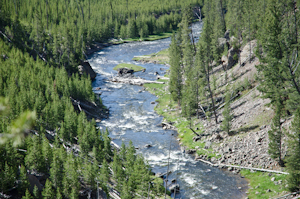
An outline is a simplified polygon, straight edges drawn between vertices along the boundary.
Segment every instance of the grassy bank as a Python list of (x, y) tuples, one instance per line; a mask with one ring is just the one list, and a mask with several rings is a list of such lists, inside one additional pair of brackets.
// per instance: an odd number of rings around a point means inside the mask
[(196, 135), (190, 130), (190, 127), (196, 130), (200, 134), (204, 131), (204, 127), (202, 125), (199, 121), (195, 119), (189, 120), (181, 116), (180, 111), (178, 108), (178, 104), (172, 100), (170, 94), (166, 90), (167, 85), (168, 87), (167, 80), (157, 80), (162, 81), (167, 84), (144, 84), (145, 89), (159, 98), (155, 101), (159, 102), (155, 108), (154, 108), (157, 113), (163, 116), (165, 121), (172, 123), (177, 129), (179, 137), (183, 145), (187, 147), (187, 149), (203, 149), (197, 151), (197, 153), (211, 157), (217, 156), (213, 154), (211, 148), (207, 149), (204, 149), (205, 143), (203, 142), (193, 142), (192, 138)]
[(248, 191), (248, 197), (252, 199), (252, 198), (261, 199), (276, 198), (282, 196), (288, 193), (288, 191), (286, 187), (285, 188), (286, 184), (287, 175), (274, 174), (262, 172), (253, 172), (249, 170), (241, 170), (240, 174), (246, 178), (249, 182), (250, 187)]
[[(178, 105), (170, 98), (170, 94), (166, 90), (168, 80), (157, 80), (159, 81), (163, 81), (167, 84), (144, 84), (145, 89), (159, 98), (155, 101), (159, 102), (155, 108), (155, 110), (157, 113), (163, 116), (165, 121), (170, 122), (177, 128), (180, 141), (187, 149), (197, 149), (198, 155), (205, 155), (209, 158), (215, 157), (219, 159), (220, 155), (213, 153), (212, 148), (205, 149), (205, 142), (193, 142), (192, 138), (196, 135), (190, 130), (190, 126), (198, 132), (196, 133), (202, 133), (204, 130), (204, 128), (199, 120), (193, 119), (190, 121), (180, 115), (180, 111), (178, 109)], [(277, 197), (287, 194), (287, 189), (285, 186), (287, 175), (273, 174), (262, 172), (253, 172), (249, 170), (241, 170), (240, 174), (246, 178), (249, 182), (249, 189), (247, 193), (248, 197), (252, 199), (264, 199)], [(274, 176), (275, 180), (271, 181)]]
[(169, 64), (169, 49), (165, 49), (156, 53), (154, 53), (147, 55), (138, 57), (134, 57), (133, 60), (143, 62), (155, 62), (161, 64)]
[(132, 64), (122, 63), (120, 64), (119, 64), (112, 69), (115, 70), (116, 70), (120, 68), (126, 68), (134, 70), (134, 72), (140, 71), (146, 68), (144, 68), (144, 67)]
[[(217, 158), (221, 157), (218, 153), (213, 151), (212, 147), (209, 148), (205, 148), (205, 141), (194, 142), (192, 137), (196, 136), (190, 129), (190, 127), (195, 130), (199, 134), (204, 133), (205, 129), (200, 120), (195, 117), (189, 120), (181, 116), (181, 112), (177, 103), (173, 101), (167, 89), (168, 85), (168, 80), (157, 80), (160, 81), (164, 81), (166, 84), (144, 84), (145, 89), (159, 98), (155, 101), (159, 102), (155, 108), (157, 113), (163, 116), (165, 121), (170, 123), (177, 128), (180, 141), (187, 149), (197, 149), (197, 154), (202, 155), (208, 158)], [(257, 198), (261, 199), (268, 198), (274, 198), (279, 197), (288, 193), (286, 186), (286, 181), (287, 175), (272, 174), (261, 172), (252, 172), (248, 170), (243, 170), (239, 173), (249, 181), (249, 189), (247, 193), (249, 198)], [(262, 114), (254, 116), (251, 121), (250, 121), (239, 129), (233, 129), (238, 132), (244, 131), (242, 132), (258, 131), (260, 126), (270, 123), (273, 114), (272, 110), (266, 109)], [(241, 96), (245, 96), (255, 86), (251, 84), (251, 89), (244, 85), (244, 80), (242, 83), (240, 79), (232, 83), (232, 87), (242, 86), (246, 88), (240, 90)], [(167, 50), (166, 51), (144, 56), (151, 58), (145, 58), (152, 61), (158, 61), (159, 56), (155, 56), (161, 54), (166, 54)], [(222, 143), (213, 143), (212, 146), (218, 146)], [(251, 93), (250, 95), (254, 98), (258, 97)], [(245, 134), (236, 134), (241, 137)], [(230, 138), (225, 142), (230, 142)], [(144, 57), (142, 61), (146, 61)], [(240, 99), (240, 97), (235, 99), (236, 100)], [(232, 70), (234, 70), (233, 66)]]
[(170, 32), (166, 33), (162, 33), (154, 35), (150, 35), (144, 38), (135, 38), (121, 39), (117, 39), (119, 40), (115, 39), (111, 40), (110, 43), (115, 44), (119, 44), (132, 42), (137, 41), (151, 41), (167, 38), (172, 36), (172, 33)]

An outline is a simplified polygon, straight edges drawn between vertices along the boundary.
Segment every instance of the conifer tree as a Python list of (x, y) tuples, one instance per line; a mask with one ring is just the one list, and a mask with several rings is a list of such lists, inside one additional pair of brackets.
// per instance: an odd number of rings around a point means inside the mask
[(223, 118), (224, 118), (221, 125), (221, 129), (225, 131), (229, 134), (231, 129), (231, 122), (233, 118), (233, 116), (231, 114), (231, 109), (230, 105), (231, 95), (229, 91), (227, 89), (227, 93), (225, 99), (225, 104), (224, 109), (222, 113), (223, 114)]
[(26, 195), (21, 198), (23, 199), (33, 199), (33, 198), (30, 193), (28, 189), (27, 189), (25, 194)]
[(209, 109), (212, 110), (215, 118), (215, 123), (217, 124), (218, 123), (218, 119), (215, 108), (214, 94), (212, 89), (211, 88), (210, 71), (213, 60), (213, 55), (211, 47), (212, 38), (211, 40), (212, 30), (212, 25), (213, 23), (211, 17), (211, 2), (209, 1), (205, 1), (205, 9), (206, 16), (204, 24), (202, 33), (200, 39), (198, 43), (197, 58), (199, 61), (199, 67), (201, 71), (201, 73), (205, 75), (204, 76), (206, 83), (205, 85), (207, 86), (211, 102), (212, 107)]
[(48, 179), (47, 178), (45, 185), (45, 186), (42, 192), (43, 199), (54, 199), (52, 185), (51, 181)]
[(283, 167), (284, 163), (282, 159), (282, 144), (283, 134), (281, 124), (281, 120), (283, 113), (283, 102), (282, 100), (278, 100), (276, 103), (275, 115), (273, 119), (272, 120), (271, 130), (268, 132), (269, 138), (269, 147), (268, 152), (271, 156), (272, 158), (277, 159), (278, 159), (279, 165)]
[(62, 199), (63, 197), (61, 193), (61, 191), (60, 187), (57, 187), (56, 192), (56, 199)]
[(18, 187), (19, 194), (23, 194), (29, 187), (29, 181), (28, 181), (26, 168), (22, 165), (21, 164), (20, 172), (20, 176), (19, 178), (21, 182), (19, 183), (21, 183)]
[(51, 164), (50, 173), (50, 178), (55, 188), (62, 187), (63, 173), (63, 162), (60, 155), (60, 152), (61, 154), (63, 149), (58, 148), (60, 149), (55, 149), (53, 153), (53, 159)]
[(5, 162), (4, 170), (1, 172), (0, 177), (1, 177), (0, 182), (0, 187), (2, 192), (6, 193), (8, 189), (12, 188), (14, 185), (16, 179), (16, 175), (12, 166), (9, 166), (7, 162)]
[[(117, 187), (116, 185), (117, 190), (121, 191), (122, 189), (123, 184), (122, 184), (125, 178), (125, 172), (124, 172), (122, 163), (120, 159), (116, 150), (114, 150), (114, 153), (112, 165), (111, 168), (112, 166), (113, 175), (115, 179), (117, 182)], [(127, 168), (129, 168), (128, 166)]]
[(34, 184), (33, 195), (34, 199), (39, 199), (40, 197), (40, 193), (38, 187), (35, 185)]
[(108, 194), (108, 189), (107, 184), (109, 181), (110, 174), (109, 165), (108, 165), (106, 160), (104, 158), (101, 169), (100, 170), (100, 174), (101, 186), (105, 193)]
[(127, 35), (129, 38), (133, 38), (137, 37), (138, 33), (137, 27), (136, 25), (135, 18), (134, 20), (133, 18), (129, 20), (127, 27)]
[(169, 49), (170, 59), (170, 67), (171, 65), (170, 72), (171, 70), (170, 75), (169, 90), (174, 101), (178, 101), (177, 102), (180, 107), (182, 95), (182, 76), (181, 59), (180, 40), (180, 35), (173, 32), (172, 39), (172, 41)]
[(113, 154), (111, 148), (110, 141), (111, 141), (108, 135), (109, 135), (109, 133), (107, 129), (103, 132), (103, 136), (104, 144), (103, 153), (105, 157), (104, 157), (109, 163), (111, 159), (111, 158)]
[(288, 156), (287, 161), (287, 168), (289, 173), (288, 180), (288, 189), (292, 192), (299, 191), (300, 189), (300, 121), (300, 108), (298, 108), (295, 113), (294, 118), (292, 124), (292, 133), (290, 141)]

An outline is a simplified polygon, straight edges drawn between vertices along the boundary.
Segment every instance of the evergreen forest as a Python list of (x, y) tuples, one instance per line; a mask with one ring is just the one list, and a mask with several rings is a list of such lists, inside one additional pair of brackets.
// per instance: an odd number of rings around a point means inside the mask
[[(268, 132), (269, 141), (268, 152), (273, 159), (277, 161), (279, 166), (289, 172), (287, 186), (290, 191), (300, 191), (300, 133), (299, 128), (300, 72), (298, 68), (300, 64), (299, 53), (299, 34), (300, 16), (299, 11), (300, 1), (291, 0), (216, 0), (214, 1), (204, 1), (204, 5), (201, 9), (204, 16), (203, 21), (203, 28), (198, 43), (194, 43), (190, 38), (192, 31), (189, 27), (192, 21), (191, 11), (183, 12), (183, 16), (177, 32), (173, 34), (169, 52), (171, 69), (170, 70), (169, 90), (172, 99), (181, 110), (181, 114), (190, 122), (190, 128), (195, 118), (203, 118), (212, 122), (230, 136), (240, 131), (232, 131), (231, 125), (233, 118), (231, 112), (230, 103), (254, 87), (260, 91), (263, 99), (269, 99), (268, 106), (274, 111), (272, 117), (271, 128)], [(241, 68), (247, 63), (251, 63), (257, 57), (260, 64), (255, 66), (257, 71), (255, 78), (250, 83), (247, 78), (245, 82), (234, 84), (237, 77), (228, 73), (233, 66)], [(247, 59), (242, 59), (240, 55), (242, 47), (247, 44), (250, 49)], [(222, 78), (215, 76), (217, 68), (223, 72)], [(283, 123), (288, 120), (292, 120), (291, 126), (287, 128)], [(257, 42), (255, 48), (251, 46), (253, 41)], [(221, 115), (217, 112), (221, 107), (223, 111)]]
[(113, 38), (143, 38), (150, 34), (157, 34), (171, 31), (176, 28), (181, 19), (180, 9), (186, 4), (198, 6), (202, 3), (194, 0), (184, 2), (172, 1), (128, 1), (111, 0), (107, 1), (83, 0), (74, 0), (38, 1), (2, 0), (0, 4), (0, 98), (0, 131), (1, 135), (0, 156), (0, 194), (0, 198), (85, 198), (89, 196), (95, 198), (97, 194), (106, 195), (116, 194), (123, 198), (157, 197), (163, 194), (162, 181), (153, 176), (148, 165), (141, 156), (136, 155), (133, 144), (123, 145), (118, 152), (112, 148), (108, 132), (97, 129), (95, 119), (87, 116), (81, 107), (91, 107), (101, 112), (104, 118), (108, 111), (102, 104), (101, 99), (96, 98), (92, 90), (91, 81), (88, 76), (79, 74), (77, 67), (87, 56), (87, 51), (92, 48), (95, 43), (104, 43)]
[[(142, 156), (136, 154), (135, 148), (131, 142), (127, 147), (124, 143), (119, 150), (111, 146), (111, 142), (108, 131), (102, 131), (97, 128), (95, 118), (86, 115), (80, 105), (87, 107), (94, 107), (103, 117), (107, 116), (107, 111), (100, 98), (94, 95), (89, 77), (78, 72), (77, 66), (87, 58), (88, 51), (97, 43), (106, 43), (113, 39), (141, 38), (166, 32), (173, 32), (172, 41), (169, 49), (170, 65), (168, 90), (182, 116), (192, 123), (193, 118), (203, 117), (212, 121), (228, 134), (232, 134), (231, 123), (233, 119), (230, 107), (233, 97), (246, 90), (253, 85), (262, 93), (262, 98), (271, 100), (269, 105), (274, 112), (269, 133), (269, 154), (280, 166), (288, 171), (288, 188), (291, 192), (300, 191), (300, 88), (299, 29), (300, 25), (299, 0), (145, 0), (104, 0), (100, 1), (92, 0), (0, 0), (0, 171), (0, 198), (48, 198), (96, 198), (98, 194), (110, 196), (116, 194), (122, 198), (156, 198), (163, 197), (164, 189), (162, 180), (154, 176)], [(241, 67), (245, 61), (240, 58), (240, 48), (250, 41), (250, 54), (246, 61), (250, 63), (254, 56), (259, 59), (260, 64), (256, 66), (257, 76), (253, 82), (235, 87), (230, 87), (228, 72), (230, 68), (228, 64), (220, 69), (224, 72), (224, 81), (221, 89), (217, 89), (216, 77), (212, 75), (216, 67), (222, 64), (224, 55), (232, 54), (231, 62)], [(204, 22), (199, 42), (195, 42), (190, 36), (192, 31), (189, 27), (195, 19)], [(283, 138), (288, 139), (288, 152), (283, 154)], [(282, 126), (286, 119), (292, 119), (291, 127), (287, 129)], [(216, 100), (223, 95), (224, 107), (220, 107)], [(217, 110), (223, 108), (222, 121)], [(253, 39), (258, 43), (255, 48), (251, 46)], [(224, 33), (229, 42), (223, 42)]]

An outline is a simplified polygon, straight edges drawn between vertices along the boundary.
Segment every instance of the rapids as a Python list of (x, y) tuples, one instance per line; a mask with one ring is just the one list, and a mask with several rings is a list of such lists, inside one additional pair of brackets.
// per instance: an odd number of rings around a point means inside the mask
[[(169, 176), (169, 180), (176, 179), (180, 187), (180, 194), (176, 193), (176, 198), (205, 198), (209, 199), (216, 198), (225, 198), (236, 199), (246, 197), (247, 182), (239, 176), (217, 168), (213, 168), (200, 162), (195, 161), (191, 155), (187, 155), (181, 149), (177, 140), (177, 132), (170, 130), (163, 130), (160, 125), (163, 118), (154, 112), (154, 108), (155, 104), (150, 104), (158, 98), (146, 91), (139, 92), (142, 88), (141, 86), (129, 85), (110, 82), (106, 80), (117, 73), (112, 68), (120, 63), (130, 63), (139, 65), (146, 68), (146, 72), (138, 72), (133, 75), (150, 80), (156, 80), (155, 72), (164, 75), (168, 67), (164, 65), (150, 63), (142, 64), (131, 60), (134, 57), (154, 53), (169, 47), (171, 40), (168, 38), (163, 40), (128, 43), (107, 47), (89, 57), (89, 62), (97, 74), (96, 80), (93, 83), (93, 87), (101, 87), (100, 91), (95, 89), (95, 93), (101, 93), (101, 97), (104, 105), (109, 108), (110, 112), (109, 118), (104, 120), (98, 124), (100, 128), (109, 130), (111, 138), (120, 146), (123, 141), (127, 144), (131, 140), (137, 149), (137, 153), (141, 153), (149, 163), (154, 173), (166, 173), (168, 168), (169, 148), (171, 148), (170, 153), (170, 165), (169, 170), (173, 172)], [(202, 23), (195, 23), (192, 31), (196, 41), (199, 37), (202, 27)], [(152, 144), (150, 148), (145, 147), (146, 144)], [(242, 189), (237, 188), (242, 186)]]

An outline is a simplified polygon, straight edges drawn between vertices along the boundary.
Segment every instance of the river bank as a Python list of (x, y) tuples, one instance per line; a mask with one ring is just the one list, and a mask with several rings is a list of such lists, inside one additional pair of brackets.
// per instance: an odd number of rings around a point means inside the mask
[[(195, 161), (193, 157), (183, 152), (176, 140), (177, 133), (172, 130), (165, 130), (160, 127), (163, 118), (154, 111), (156, 96), (144, 91), (140, 86), (127, 84), (123, 84), (109, 81), (113, 75), (117, 75), (117, 71), (113, 70), (115, 66), (121, 63), (135, 64), (140, 65), (146, 69), (145, 72), (135, 72), (136, 77), (152, 81), (156, 79), (156, 72), (163, 76), (168, 68), (164, 65), (149, 63), (139, 64), (131, 59), (135, 56), (140, 56), (144, 54), (150, 54), (168, 48), (170, 42), (170, 38), (157, 41), (127, 43), (119, 45), (112, 45), (91, 56), (88, 60), (93, 68), (98, 74), (93, 84), (94, 88), (101, 88), (95, 91), (96, 94), (101, 93), (101, 97), (104, 105), (110, 109), (110, 117), (100, 122), (98, 125), (100, 129), (108, 129), (110, 136), (116, 144), (121, 145), (123, 141), (126, 144), (131, 140), (136, 148), (138, 154), (142, 154), (154, 173), (165, 173), (171, 171), (168, 178), (180, 186), (180, 193), (176, 193), (176, 198), (237, 198), (245, 198), (245, 191), (247, 187), (247, 183), (243, 178), (233, 175), (227, 171), (223, 171), (217, 168), (213, 168), (203, 163)], [(200, 28), (199, 24), (195, 24)]]
[[(150, 84), (144, 85), (148, 91), (156, 95), (158, 104), (155, 108), (156, 112), (164, 117), (164, 122), (174, 126), (178, 132), (178, 140), (182, 146), (186, 148), (186, 152), (195, 155), (195, 159), (199, 161), (203, 160), (222, 168), (245, 177), (249, 180), (249, 189), (247, 192), (249, 198), (261, 198), (278, 197), (287, 194), (286, 180), (287, 174), (266, 173), (252, 170), (248, 170), (232, 167), (231, 165), (246, 167), (250, 168), (269, 169), (280, 172), (285, 170), (280, 168), (277, 162), (272, 159), (268, 153), (268, 132), (270, 129), (270, 122), (273, 116), (273, 111), (266, 106), (268, 100), (262, 99), (258, 90), (256, 89), (257, 83), (255, 79), (256, 70), (255, 65), (259, 64), (258, 58), (254, 58), (252, 62), (245, 62), (243, 67), (235, 66), (228, 72), (230, 85), (232, 88), (241, 85), (246, 88), (240, 91), (240, 95), (232, 102), (231, 107), (234, 118), (232, 122), (232, 130), (230, 135), (222, 131), (219, 124), (215, 125), (211, 119), (198, 119), (195, 117), (189, 121), (180, 116), (181, 111), (177, 104), (171, 100), (168, 90), (167, 80), (158, 80), (166, 83), (159, 85)], [(222, 66), (216, 66), (212, 74), (220, 79), (225, 76), (220, 67)], [(247, 48), (247, 44), (241, 48), (242, 56), (248, 53)], [(283, 122), (285, 127), (290, 126), (291, 118)], [(221, 122), (223, 120), (221, 109), (217, 113)], [(156, 56), (151, 56), (151, 61), (155, 61)], [(221, 85), (221, 80), (216, 83)], [(196, 134), (190, 129), (191, 127), (196, 133)], [(140, 60), (145, 62), (145, 58)], [(222, 86), (217, 88), (221, 90)]]

